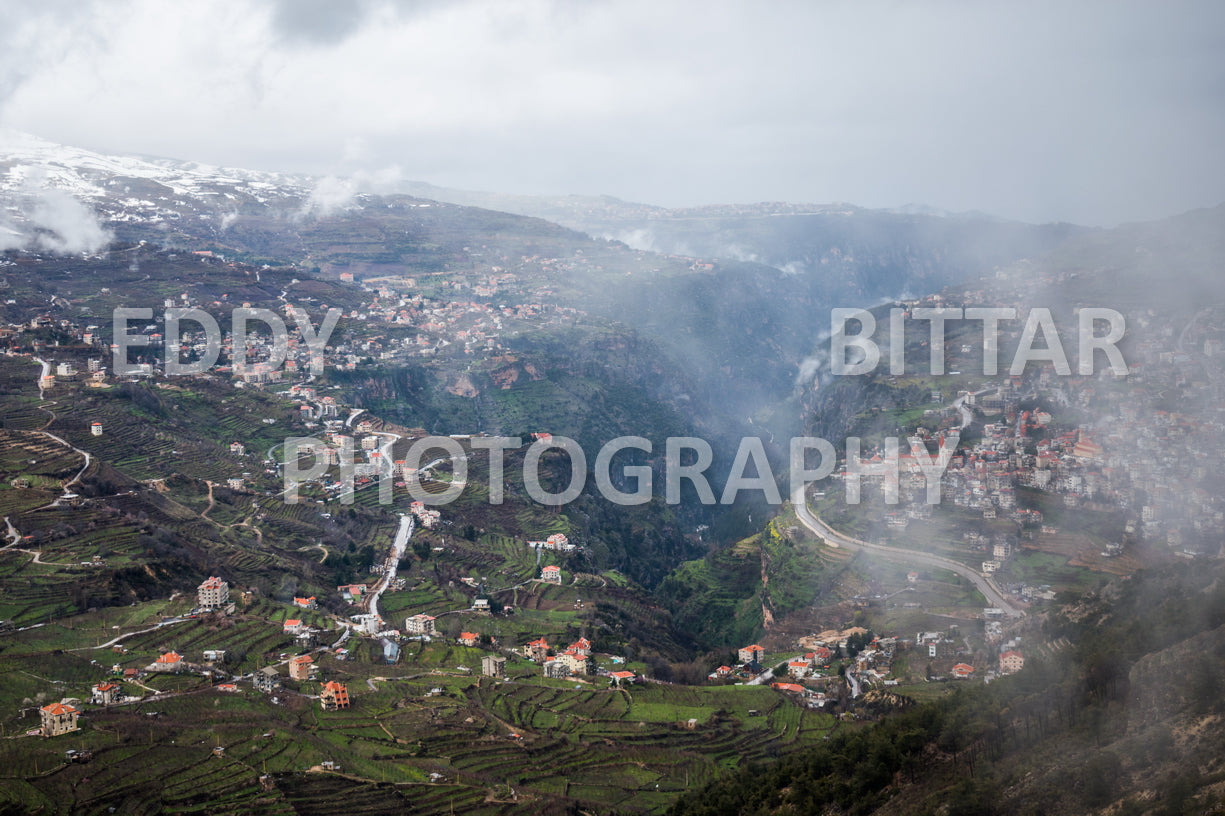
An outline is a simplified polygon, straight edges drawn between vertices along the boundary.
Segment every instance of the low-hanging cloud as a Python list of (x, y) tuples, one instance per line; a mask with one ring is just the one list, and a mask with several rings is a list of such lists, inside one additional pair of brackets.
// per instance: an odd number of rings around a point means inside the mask
[(320, 178), (297, 214), (298, 218), (321, 218), (330, 216), (354, 206), (357, 196), (364, 193), (385, 194), (393, 192), (403, 176), (398, 166), (391, 166), (375, 171), (359, 171), (347, 177), (327, 176)]
[[(0, 121), (60, 142), (99, 150), (184, 157), (219, 165), (317, 173), (331, 168), (339, 141), (356, 133), (365, 137), (367, 166), (402, 165), (407, 177), (444, 186), (518, 193), (599, 193), (666, 206), (763, 201), (850, 201), (873, 208), (914, 200), (954, 211), (979, 210), (1026, 220), (1102, 224), (1167, 216), (1190, 207), (1218, 205), (1225, 180), (1225, 107), (1220, 106), (1225, 5), (1203, 0), (1012, 4), (935, 2), (731, 4), (624, 2), (569, 4), (556, 0), (516, 0), (495, 4), (456, 0), (229, 0), (206, 4), (46, 0), (8, 3), (0, 33)], [(734, 61), (694, 57), (736, 53)]]
[(102, 226), (94, 212), (79, 200), (64, 191), (51, 189), (40, 193), (29, 215), (33, 231), (33, 247), (54, 253), (67, 255), (96, 252), (106, 247), (113, 238), (113, 234)]
[(40, 173), (30, 173), (25, 178), (24, 191), (14, 200), (20, 216), (17, 220), (0, 221), (0, 251), (9, 250), (39, 251), (62, 255), (71, 255), (97, 252), (105, 248), (114, 238), (113, 233), (106, 229), (92, 209), (69, 192), (47, 186), (45, 177)]

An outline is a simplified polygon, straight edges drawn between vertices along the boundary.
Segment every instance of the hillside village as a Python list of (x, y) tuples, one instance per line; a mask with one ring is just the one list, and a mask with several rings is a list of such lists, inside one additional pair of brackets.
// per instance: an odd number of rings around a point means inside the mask
[[(1143, 562), (1220, 556), (1212, 531), (1225, 514), (1219, 493), (1200, 487), (1211, 474), (1203, 453), (1225, 433), (1225, 415), (1217, 407), (1222, 316), (1207, 308), (1182, 331), (1160, 327), (1153, 311), (1130, 316), (1132, 330), (1141, 339), (1127, 346), (1128, 374), (1120, 377), (1103, 365), (1093, 377), (1055, 375), (1048, 365), (1023, 376), (977, 377), (973, 388), (949, 394), (934, 387), (928, 406), (916, 406), (895, 463), (880, 445), (867, 448), (850, 469), (844, 460), (834, 478), (844, 482), (857, 471), (869, 491), (863, 510), (881, 542), (928, 541), (926, 530), (941, 530), (943, 552), (996, 579), (1017, 600), (1052, 600), (1052, 588), (1027, 578), (1030, 571), (1016, 568), (1016, 557), (1027, 552), (1045, 553), (1106, 574), (1127, 574)], [(981, 335), (964, 333), (950, 337), (948, 368), (971, 372), (982, 365)], [(927, 482), (915, 453), (926, 458), (954, 441), (958, 442), (940, 481), (940, 504), (928, 504)], [(986, 293), (971, 290), (955, 299), (937, 295), (903, 304), (907, 309), (973, 304)], [(1098, 519), (1092, 535), (1077, 533), (1076, 516)], [(897, 504), (884, 502), (886, 484), (897, 478)], [(931, 526), (951, 513), (958, 520), (950, 530)], [(1015, 330), (1000, 334), (1001, 349), (1018, 338)], [(870, 423), (880, 411), (870, 407), (863, 417)], [(1152, 395), (1178, 395), (1175, 401), (1154, 400)], [(1196, 406), (1194, 412), (1179, 411), (1179, 404)], [(972, 420), (974, 432), (962, 430)]]
[[(1035, 380), (1011, 378), (958, 394), (957, 404), (927, 409), (909, 442), (912, 447), (941, 444), (964, 420), (965, 410), (984, 420), (981, 439), (957, 449), (941, 487), (949, 504), (981, 513), (984, 520), (1011, 520), (1019, 534), (966, 532), (963, 553), (985, 552), (977, 566), (985, 573), (1007, 573), (1008, 561), (1027, 540), (1054, 532), (1038, 510), (1017, 507), (1017, 488), (1033, 488), (1059, 497), (1067, 507), (1120, 505), (1126, 507), (1146, 498), (1135, 487), (1156, 463), (1151, 457), (1135, 463), (1110, 447), (1112, 441), (1153, 433), (1137, 426), (1132, 437), (1124, 424), (1103, 435), (1097, 428), (1060, 423), (1059, 416), (1066, 399), (1057, 380), (1042, 375)], [(303, 428), (320, 435), (321, 448), (299, 447), (299, 455), (316, 457), (333, 467), (350, 451), (357, 456), (352, 485), (325, 475), (311, 479), (327, 503), (392, 476), (398, 489), (435, 480), (434, 468), (412, 469), (393, 452), (396, 442), (407, 437), (347, 406), (309, 381), (287, 381), (310, 370), (311, 356), (301, 335), (290, 338), (287, 361), (279, 371), (264, 363), (275, 351), (269, 338), (258, 334), (246, 349), (243, 363), (216, 369), (210, 376), (230, 375), (242, 386), (272, 389), (297, 403)], [(537, 303), (494, 309), (490, 304), (455, 300), (436, 308), (422, 293), (411, 294), (418, 281), (403, 279), (367, 279), (359, 289), (373, 296), (365, 306), (345, 316), (367, 324), (388, 323), (419, 329), (408, 354), (455, 344), (487, 351), (518, 308), (536, 325), (547, 309), (564, 321), (574, 315), (572, 310)], [(923, 501), (926, 484), (912, 455), (900, 456), (901, 500), (897, 508), (885, 508), (883, 519), (891, 530), (904, 531), (911, 522), (930, 518), (932, 508)], [(284, 463), (266, 459), (262, 473), (245, 461), (251, 457), (242, 441), (233, 441), (229, 452), (247, 467), (225, 480), (232, 490), (273, 489)], [(328, 347), (326, 366), (348, 370), (366, 356), (396, 355), (372, 335), (358, 344), (340, 343)], [(58, 381), (87, 379), (91, 387), (109, 384), (103, 357), (89, 357), (83, 373), (70, 362), (55, 363), (55, 373), (39, 381), (45, 392)], [(471, 289), (479, 297), (518, 291), (519, 275), (496, 266)], [(358, 612), (358, 620), (340, 625), (387, 640), (386, 655), (395, 655), (398, 632), (381, 619)], [(1137, 521), (1128, 525), (1127, 535), (1153, 537), (1159, 528), (1161, 491), (1155, 491), (1151, 503), (1142, 505)], [(572, 554), (580, 549), (562, 533), (525, 544), (533, 550)], [(441, 526), (442, 514), (415, 500), (408, 509), (423, 530)], [(95, 325), (80, 329), (61, 323), (82, 346), (99, 348), (104, 340)], [(25, 327), (11, 327), (8, 337), (12, 349), (26, 345), (22, 332), (45, 330), (51, 321), (41, 317)], [(369, 586), (352, 584), (337, 589), (346, 603), (362, 607), (368, 602)], [(1025, 601), (1054, 597), (1048, 589), (1016, 582), (1005, 585)], [(371, 574), (392, 576), (387, 588), (401, 591), (407, 584), (394, 575), (395, 559), (371, 565)], [(561, 585), (562, 568), (554, 564), (539, 564), (537, 581)], [(184, 333), (182, 351), (188, 355), (205, 353), (204, 336)], [(871, 482), (883, 463), (879, 452), (869, 452), (860, 466)], [(225, 299), (202, 305), (186, 293), (164, 305), (220, 308)], [(524, 256), (520, 263), (554, 270), (561, 261)], [(151, 350), (162, 340), (155, 324), (144, 328)], [(1107, 543), (1103, 557), (1121, 555), (1125, 541)], [(712, 665), (714, 676), (746, 676), (742, 667), (736, 674)], [(944, 304), (941, 297), (906, 304), (910, 307)], [(157, 379), (156, 365), (141, 361), (142, 373)], [(222, 351), (233, 360), (232, 337), (224, 335)], [(489, 599), (476, 597), (470, 611), (482, 612)], [(432, 636), (406, 625), (404, 635)], [(1180, 542), (1178, 530), (1165, 533), (1172, 545)], [(1050, 409), (1025, 409), (1020, 406), (1037, 402)], [(288, 318), (295, 310), (286, 302), (281, 308)], [(1132, 481), (1129, 463), (1141, 469)], [(219, 262), (213, 255), (202, 253), (209, 263)], [(451, 280), (449, 289), (468, 286)], [(954, 355), (971, 350), (964, 343)]]
[[(446, 455), (410, 468), (404, 452), (426, 429), (400, 427), (346, 401), (342, 390), (310, 372), (314, 357), (302, 334), (291, 337), (284, 365), (272, 366), (277, 350), (268, 337), (256, 334), (234, 364), (231, 337), (223, 334), (223, 364), (195, 378), (165, 376), (159, 322), (137, 327), (150, 342), (133, 375), (112, 376), (103, 332), (47, 317), (7, 328), (1, 341), (40, 406), (139, 387), (179, 394), (196, 383), (261, 402), (245, 421), (262, 433), (229, 433), (207, 455), (209, 477), (193, 477), (194, 506), (197, 519), (261, 539), (283, 513), (294, 513), (290, 549), (331, 568), (343, 550), (302, 534), (306, 524), (336, 524), (382, 505), (381, 490), (390, 486), (402, 536), (383, 531), (376, 548), (335, 581), (262, 587), (239, 579), (228, 562), (211, 563), (190, 604), (181, 598), (86, 645), (71, 639), (72, 649), (107, 653), (42, 682), (10, 707), (8, 721), (73, 752), (66, 763), (98, 762), (95, 742), (136, 716), (157, 720), (161, 708), (199, 706), (205, 694), (222, 706), (256, 706), (274, 719), (300, 712), (383, 724), (391, 712), (411, 710), (431, 724), (463, 705), (458, 724), (499, 745), (533, 746), (558, 738), (536, 721), (564, 720), (566, 691), (604, 712), (614, 694), (660, 707), (587, 717), (601, 728), (621, 729), (620, 717), (636, 716), (662, 745), (687, 732), (747, 740), (760, 752), (797, 717), (796, 740), (822, 740), (831, 730), (878, 718), (894, 706), (1016, 674), (1031, 656), (1057, 657), (1062, 644), (1046, 642), (1029, 620), (1009, 621), (931, 570), (872, 577), (873, 590), (765, 628), (758, 641), (677, 669), (607, 623), (626, 608), (648, 620), (660, 611), (614, 571), (592, 572), (589, 543), (570, 523), (542, 522), (512, 537), (474, 529), (464, 505), (435, 507), (406, 494), (454, 487), (455, 465)], [(910, 407), (897, 466), (873, 442), (818, 490), (814, 507), (827, 518), (885, 543), (917, 542), (992, 577), (1023, 607), (1039, 613), (1075, 573), (1033, 570), (1028, 559), (1049, 553), (1090, 574), (1126, 574), (1151, 559), (1208, 557), (1198, 543), (1212, 514), (1190, 517), (1168, 489), (1202, 458), (1189, 449), (1218, 431), (1214, 420), (1144, 407), (1154, 378), (1196, 401), (1216, 387), (1194, 375), (1194, 366), (1216, 353), (1214, 323), (1205, 314), (1198, 326), (1171, 340), (1201, 348), (1174, 361), (1160, 342), (1131, 350), (1132, 376), (1073, 382), (1050, 376), (978, 378), (930, 388), (930, 402)], [(492, 382), (507, 388), (539, 374), (497, 344), (516, 319), (570, 321), (582, 314), (542, 303), (496, 308), (479, 300), (518, 285), (502, 273), (472, 291), (478, 300), (440, 302), (386, 283), (351, 287), (369, 301), (343, 318), (364, 331), (339, 338), (325, 351), (325, 371), (353, 371), (369, 361), (465, 352), (488, 356)], [(110, 450), (131, 432), (110, 415), (90, 420), (58, 448), (63, 456)], [(932, 453), (959, 433), (958, 446), (941, 481), (942, 506), (928, 506), (918, 453)], [(1118, 535), (1106, 541), (1077, 530), (1067, 513), (1116, 514)], [(853, 515), (840, 505), (840, 489), (853, 469), (863, 472), (868, 501)], [(312, 747), (310, 767), (329, 774), (355, 763), (355, 754)], [(10, 548), (38, 560), (47, 548), (13, 515)], [(411, 773), (440, 786), (457, 772), (428, 752)], [(100, 500), (77, 492), (66, 476), (54, 506), (89, 511)], [(128, 561), (124, 555), (98, 552), (75, 560), (74, 569), (109, 570)], [(203, 334), (183, 333), (184, 360), (209, 352)], [(978, 341), (950, 343), (953, 364), (966, 368)], [(899, 473), (899, 504), (880, 502), (888, 469)], [(379, 331), (389, 324), (412, 331), (413, 343), (390, 344)], [(1119, 401), (1118, 414), (1092, 420), (1093, 398)], [(292, 458), (272, 442), (299, 433), (309, 438)], [(548, 694), (548, 704), (504, 707), (509, 696)], [(10, 483), (15, 492), (47, 489), (40, 477), (20, 476)], [(712, 761), (695, 746), (683, 760), (690, 773)], [(1168, 362), (1188, 365), (1181, 375), (1136, 373)], [(1191, 496), (1204, 513), (1216, 513), (1217, 498), (1204, 490)], [(165, 305), (222, 307), (184, 294)], [(316, 460), (327, 467), (288, 483), (287, 465), (303, 475)], [(448, 436), (468, 454), (478, 433)], [(214, 757), (232, 756), (240, 743), (208, 746)], [(152, 472), (141, 489), (169, 489)], [(456, 396), (470, 393), (461, 378), (450, 380)], [(286, 325), (295, 325), (294, 310), (283, 304)], [(25, 620), (17, 634), (39, 633)], [(61, 627), (52, 615), (37, 625)], [(550, 439), (534, 428), (525, 438)], [(927, 298), (911, 308), (946, 302)]]

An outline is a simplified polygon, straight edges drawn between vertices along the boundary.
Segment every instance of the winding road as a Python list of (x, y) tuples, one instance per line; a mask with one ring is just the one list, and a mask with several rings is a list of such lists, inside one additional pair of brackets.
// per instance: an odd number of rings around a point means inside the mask
[(1008, 600), (992, 580), (962, 564), (944, 557), (918, 551), (869, 543), (840, 533), (827, 525), (808, 508), (804, 486), (800, 485), (793, 491), (791, 499), (798, 518), (809, 530), (832, 546), (843, 547), (852, 550), (862, 550), (886, 559), (896, 562), (933, 568), (947, 569), (971, 581), (992, 607), (997, 607), (1010, 617), (1021, 617), (1025, 612)]
[(50, 374), (51, 366), (49, 362), (35, 356), (34, 361), (42, 365), (42, 370), (39, 379), (37, 383), (39, 391), (40, 400), (45, 399), (44, 392), (43, 379)]
[(5, 549), (15, 546), (21, 539), (21, 534), (13, 525), (9, 517), (5, 515), (4, 522), (7, 528), (7, 534), (10, 540)]

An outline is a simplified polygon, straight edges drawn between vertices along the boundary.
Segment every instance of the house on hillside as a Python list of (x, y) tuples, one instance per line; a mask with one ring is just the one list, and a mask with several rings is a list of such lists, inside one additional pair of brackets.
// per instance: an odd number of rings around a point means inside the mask
[(555, 584), (561, 584), (562, 580), (560, 567), (553, 565), (549, 565), (542, 568), (541, 573), (541, 577), (544, 582)]
[(581, 654), (572, 649), (568, 649), (555, 657), (555, 660), (566, 666), (572, 674), (588, 675), (592, 673), (593, 662), (589, 656)]
[(294, 605), (300, 608), (311, 610), (317, 609), (317, 600), (315, 596), (310, 596), (308, 597), (294, 597), (293, 601)]
[(504, 678), (506, 674), (505, 670), (506, 662), (506, 658), (499, 655), (485, 655), (482, 659), (482, 671), (485, 676)]
[(320, 701), (322, 709), (326, 711), (332, 711), (349, 708), (349, 698), (346, 686), (337, 682), (331, 681), (323, 685), (320, 694)]
[(299, 619), (286, 619), (283, 623), (283, 633), (288, 634), (297, 635), (304, 627), (303, 621)]
[(290, 660), (288, 665), (290, 678), (296, 680), (305, 680), (310, 679), (312, 673), (318, 669), (310, 655), (301, 655)]
[(830, 649), (824, 646), (818, 646), (813, 652), (805, 655), (805, 658), (813, 661), (818, 664), (826, 664), (832, 659), (833, 653)]
[(954, 677), (961, 679), (967, 679), (973, 676), (975, 670), (973, 666), (963, 663), (958, 663), (952, 667), (952, 673)]
[(634, 672), (628, 671), (611, 672), (609, 675), (613, 685), (620, 687), (636, 682), (637, 676)]
[(547, 660), (543, 666), (543, 676), (556, 679), (567, 679), (571, 674), (571, 668), (566, 664), (559, 660)]
[(479, 645), (480, 637), (479, 633), (467, 632), (461, 632), (457, 640), (460, 645), (471, 647)]
[(366, 593), (368, 590), (367, 584), (353, 584), (338, 586), (337, 589), (343, 600), (350, 602), (359, 601)]
[(765, 653), (763, 647), (755, 644), (738, 649), (738, 659), (742, 664), (755, 663), (760, 663), (761, 658)]
[(73, 731), (79, 730), (77, 722), (79, 711), (73, 706), (62, 703), (54, 703), (40, 708), (41, 726), (41, 732), (43, 737), (52, 737)]
[(436, 617), (424, 614), (417, 614), (406, 619), (405, 624), (405, 630), (407, 634), (414, 635), (432, 635), (436, 634)]
[(207, 609), (218, 609), (227, 605), (229, 598), (229, 587), (227, 582), (217, 577), (211, 577), (198, 586), (198, 605)]
[(256, 690), (265, 693), (271, 693), (279, 684), (280, 680), (280, 676), (276, 667), (272, 666), (266, 666), (255, 672), (253, 676), (253, 683)]
[(382, 646), (382, 658), (385, 663), (389, 665), (395, 664), (400, 659), (400, 647), (398, 643), (390, 638), (383, 638), (381, 642)]
[(114, 704), (120, 701), (123, 696), (122, 689), (118, 684), (107, 682), (101, 682), (92, 687), (91, 692), (91, 703), (106, 706)]
[(549, 645), (543, 637), (529, 643), (526, 648), (530, 659), (536, 662), (542, 663), (547, 660), (550, 649)]
[(186, 667), (183, 657), (176, 652), (171, 651), (161, 655), (150, 668), (151, 671), (168, 672), (182, 672)]
[(1009, 650), (1002, 653), (999, 657), (999, 668), (1000, 674), (1006, 675), (1015, 673), (1021, 670), (1024, 664), (1024, 658), (1021, 652), (1014, 650)]

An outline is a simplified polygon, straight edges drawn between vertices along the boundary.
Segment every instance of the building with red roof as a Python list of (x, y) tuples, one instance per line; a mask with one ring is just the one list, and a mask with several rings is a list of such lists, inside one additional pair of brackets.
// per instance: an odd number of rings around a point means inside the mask
[(530, 659), (537, 662), (542, 662), (547, 659), (550, 646), (543, 637), (526, 644)]
[(119, 702), (123, 695), (122, 689), (118, 684), (107, 682), (101, 682), (92, 687), (91, 692), (91, 702), (100, 705), (111, 705)]
[(320, 701), (322, 709), (326, 711), (332, 711), (349, 708), (350, 704), (347, 687), (343, 684), (331, 680), (322, 687), (320, 694)]
[(964, 663), (958, 663), (951, 669), (954, 676), (962, 679), (966, 679), (972, 676), (975, 671), (974, 667)]
[(79, 715), (79, 711), (71, 705), (60, 703), (55, 703), (44, 706), (40, 709), (42, 736), (51, 737), (78, 730), (77, 719)]
[(1001, 674), (1013, 674), (1021, 670), (1024, 664), (1024, 658), (1021, 652), (1014, 650), (1009, 650), (1002, 653), (999, 658), (999, 670)]

